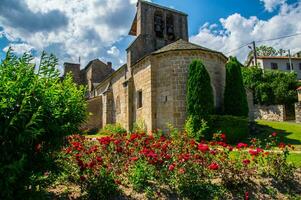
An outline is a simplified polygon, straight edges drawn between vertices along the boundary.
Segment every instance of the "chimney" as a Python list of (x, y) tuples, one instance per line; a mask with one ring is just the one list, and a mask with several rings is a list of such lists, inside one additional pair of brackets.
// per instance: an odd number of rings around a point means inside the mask
[(112, 68), (112, 62), (107, 62), (107, 66), (111, 68)]

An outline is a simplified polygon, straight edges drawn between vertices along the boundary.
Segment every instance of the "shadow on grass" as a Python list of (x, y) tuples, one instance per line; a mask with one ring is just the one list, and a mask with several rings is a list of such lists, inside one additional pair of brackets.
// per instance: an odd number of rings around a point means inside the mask
[(270, 135), (275, 132), (279, 137), (280, 141), (278, 142), (284, 142), (285, 144), (300, 145), (301, 145), (301, 140), (288, 138), (289, 135), (293, 134), (293, 133), (283, 129), (277, 129), (267, 125), (257, 124), (259, 123), (255, 122), (251, 125), (250, 135), (248, 136), (251, 138), (255, 138), (261, 140), (265, 146), (264, 140), (265, 142), (265, 139), (269, 138)]

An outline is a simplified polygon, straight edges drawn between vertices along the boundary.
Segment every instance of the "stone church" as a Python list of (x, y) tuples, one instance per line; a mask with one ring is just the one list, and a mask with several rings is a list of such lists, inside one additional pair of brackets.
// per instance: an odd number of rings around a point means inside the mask
[(128, 35), (136, 36), (134, 40), (127, 48), (127, 63), (115, 71), (111, 68), (111, 63), (104, 63), (98, 60), (91, 61), (85, 68), (81, 70), (79, 65), (70, 63), (65, 63), (65, 72), (72, 71), (75, 82), (88, 85), (89, 92), (88, 111), (92, 113), (87, 122), (87, 128), (103, 127), (107, 124), (119, 123), (128, 130), (132, 129), (134, 124), (138, 122), (143, 124), (148, 131), (158, 128), (165, 130), (169, 122), (178, 128), (182, 128), (186, 119), (186, 87), (189, 64), (195, 59), (201, 59), (203, 62), (210, 76), (213, 89), (216, 109), (218, 109), (222, 106), (225, 83), (225, 65), (227, 61), (227, 57), (221, 53), (189, 42), (188, 39), (188, 29), (187, 14), (176, 10), (158, 5), (150, 2), (139, 0), (137, 4), (137, 10)]

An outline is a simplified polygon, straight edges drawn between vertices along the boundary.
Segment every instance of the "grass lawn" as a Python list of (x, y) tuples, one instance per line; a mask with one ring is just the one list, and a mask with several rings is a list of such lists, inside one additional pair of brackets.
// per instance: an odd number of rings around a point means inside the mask
[(259, 131), (259, 132), (255, 137), (262, 139), (274, 132), (278, 133), (281, 139), (284, 143), (291, 144), (295, 146), (297, 150), (301, 151), (301, 124), (299, 124), (291, 122), (278, 122), (270, 121), (258, 120), (257, 123), (258, 123), (257, 127)]
[(255, 136), (256, 138), (263, 139), (267, 137), (269, 135), (274, 132), (278, 133), (282, 141), (288, 144), (291, 144), (295, 146), (295, 151), (298, 151), (298, 153), (295, 152), (290, 154), (288, 157), (288, 160), (294, 163), (297, 167), (301, 168), (301, 124), (299, 124), (291, 122), (276, 122), (272, 121), (258, 120), (257, 122), (257, 126), (258, 132)]

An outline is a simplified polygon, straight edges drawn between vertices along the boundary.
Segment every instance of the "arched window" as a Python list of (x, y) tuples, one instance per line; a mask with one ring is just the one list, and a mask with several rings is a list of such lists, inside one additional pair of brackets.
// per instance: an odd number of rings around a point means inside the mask
[(164, 25), (163, 14), (161, 13), (162, 12), (156, 11), (154, 15), (154, 29), (156, 36), (156, 37), (163, 38), (164, 34)]
[(172, 14), (168, 14), (166, 17), (166, 24), (167, 36), (169, 40), (173, 40), (175, 39), (174, 30), (174, 23), (173, 16)]

